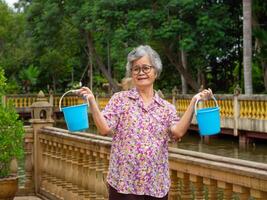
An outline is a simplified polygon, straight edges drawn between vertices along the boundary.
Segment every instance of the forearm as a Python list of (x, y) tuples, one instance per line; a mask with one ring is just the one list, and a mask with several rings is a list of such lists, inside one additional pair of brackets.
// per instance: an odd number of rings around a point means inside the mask
[(90, 106), (90, 108), (94, 122), (98, 130), (101, 135), (108, 135), (106, 134), (110, 133), (111, 129), (107, 124), (106, 120), (103, 115), (99, 109), (97, 104), (95, 100), (96, 99), (91, 99), (93, 100), (89, 100)]
[(196, 100), (196, 99), (194, 96), (190, 102), (189, 107), (188, 105), (187, 109), (181, 118), (178, 123), (171, 127), (171, 131), (175, 138), (181, 138), (187, 131), (191, 123), (193, 117), (194, 111), (194, 107)]

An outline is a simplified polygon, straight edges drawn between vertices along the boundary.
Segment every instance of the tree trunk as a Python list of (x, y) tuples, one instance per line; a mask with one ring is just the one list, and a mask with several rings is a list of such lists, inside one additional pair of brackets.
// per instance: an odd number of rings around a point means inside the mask
[[(112, 76), (111, 66), (110, 51), (110, 44), (109, 39), (108, 37), (107, 44), (107, 59), (108, 73), (111, 78)], [(112, 90), (111, 92), (111, 87), (109, 83), (109, 92), (111, 95)]]
[(119, 87), (117, 82), (114, 80), (112, 78), (109, 74), (108, 71), (105, 66), (103, 62), (99, 56), (98, 55), (95, 49), (93, 44), (93, 40), (92, 36), (90, 32), (88, 32), (87, 37), (87, 45), (90, 50), (91, 48), (92, 54), (95, 57), (97, 65), (99, 66), (100, 70), (108, 81), (112, 88), (114, 92), (119, 91)]
[(56, 80), (55, 76), (52, 76), (53, 84), (53, 90), (55, 94), (56, 92)]
[(177, 61), (177, 56), (173, 54), (171, 50), (168, 47), (164, 46), (163, 45), (164, 51), (165, 53), (170, 62), (174, 65), (179, 72), (181, 74), (182, 74), (186, 81), (193, 89), (194, 90), (197, 92), (199, 89), (199, 87), (197, 83), (193, 78), (189, 72), (188, 74), (188, 71), (180, 64), (179, 63), (178, 59)]
[(265, 92), (267, 92), (267, 62), (266, 61), (262, 61), (262, 65), (264, 74), (264, 80)]
[[(185, 70), (187, 70), (187, 55), (185, 51), (183, 50), (181, 50), (181, 57), (182, 65)], [(181, 75), (182, 87), (182, 94), (187, 94), (188, 90), (187, 84), (185, 78), (184, 79), (183, 75)]]
[(244, 73), (244, 80), (245, 94), (251, 94), (253, 93), (252, 80), (252, 33), (251, 35), (252, 29), (252, 16), (251, 12), (252, 6), (252, 0), (243, 0), (243, 53)]
[(88, 71), (89, 83), (89, 87), (91, 90), (92, 92), (93, 90), (93, 60), (92, 53), (92, 49), (89, 45), (89, 43), (90, 45), (89, 40), (87, 36), (87, 42), (89, 54), (88, 55), (88, 67), (89, 67)]
[(202, 70), (200, 69), (198, 69), (198, 85), (201, 87), (198, 89), (206, 88), (206, 83), (205, 76)]

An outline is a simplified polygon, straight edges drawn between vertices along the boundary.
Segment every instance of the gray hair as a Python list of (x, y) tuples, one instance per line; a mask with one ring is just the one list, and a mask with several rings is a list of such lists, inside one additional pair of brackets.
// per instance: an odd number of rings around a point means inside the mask
[(150, 61), (155, 69), (157, 75), (157, 79), (158, 78), (162, 70), (162, 63), (159, 54), (149, 46), (147, 45), (141, 45), (136, 48), (135, 48), (129, 53), (127, 57), (126, 72), (126, 76), (129, 77), (131, 76), (131, 70), (133, 62), (139, 59), (144, 56), (148, 56), (150, 60)]

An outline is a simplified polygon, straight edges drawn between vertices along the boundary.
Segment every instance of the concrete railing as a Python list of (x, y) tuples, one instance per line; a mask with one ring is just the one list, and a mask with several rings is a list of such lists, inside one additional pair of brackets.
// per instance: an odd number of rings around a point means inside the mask
[[(234, 129), (234, 135), (238, 135), (238, 130), (242, 130), (258, 132), (267, 132), (267, 95), (251, 95), (253, 96), (245, 95), (237, 95), (239, 96), (231, 95), (215, 95), (217, 101), (220, 108), (221, 122), (221, 127), (225, 128)], [(179, 95), (171, 102), (176, 106), (178, 114), (182, 115), (185, 111), (190, 102), (192, 95)], [(204, 101), (202, 107), (208, 107), (215, 106), (214, 100)], [(193, 118), (193, 124), (196, 124), (196, 120)]]
[[(230, 95), (224, 94), (222, 95), (215, 95), (217, 101), (220, 108), (221, 122), (222, 133), (231, 135), (235, 136), (239, 136), (239, 142), (241, 146), (246, 146), (249, 142), (251, 138), (267, 139), (267, 95)], [(38, 99), (34, 96), (12, 95), (8, 95), (3, 97), (3, 103), (13, 102), (19, 112), (30, 112), (30, 105)], [(192, 97), (192, 95), (174, 95), (171, 97), (165, 99), (175, 105), (179, 116), (182, 116), (189, 104)], [(80, 97), (69, 95), (63, 98), (62, 107), (75, 105), (80, 104), (84, 101)], [(53, 104), (53, 111), (58, 113), (59, 98), (60, 100), (61, 95), (50, 95), (46, 97), (52, 106)], [(96, 97), (99, 106), (102, 110), (108, 102), (110, 97)], [(201, 106), (208, 107), (215, 105), (213, 99), (208, 101), (204, 101)], [(197, 129), (197, 123), (195, 117), (193, 119), (191, 128)]]
[[(219, 105), (220, 109), (221, 117), (235, 117), (235, 115), (241, 118), (245, 118), (261, 120), (267, 120), (267, 95), (234, 95), (222, 94), (220, 95), (215, 95)], [(3, 96), (2, 100), (5, 104), (12, 101), (16, 108), (27, 108), (31, 106), (36, 100), (36, 95), (9, 95)], [(184, 113), (193, 95), (177, 95), (172, 97), (166, 98), (166, 100), (172, 103), (176, 106), (178, 113)], [(74, 95), (69, 95), (64, 97), (62, 101), (62, 106), (69, 106), (78, 104), (84, 101), (83, 99)], [(57, 94), (55, 95), (48, 95), (47, 97), (49, 101), (53, 107), (58, 108), (61, 94)], [(109, 101), (110, 97), (97, 97), (100, 108), (104, 108), (108, 101)], [(214, 106), (213, 100), (205, 102), (204, 106)]]
[[(48, 199), (54, 200), (63, 199), (69, 200), (92, 199), (100, 199), (104, 200), (108, 198), (106, 183), (111, 143), (111, 138), (88, 133), (80, 133), (82, 132), (71, 133), (66, 130), (52, 127), (36, 128), (37, 122), (34, 129), (28, 127), (25, 142), (26, 154), (25, 158), (26, 174), (25, 184), (19, 193), (33, 192)], [(170, 200), (185, 199), (230, 199), (234, 198), (245, 199), (267, 199), (267, 164), (253, 162), (190, 151), (169, 147), (169, 157), (171, 180), (171, 188), (169, 194)]]

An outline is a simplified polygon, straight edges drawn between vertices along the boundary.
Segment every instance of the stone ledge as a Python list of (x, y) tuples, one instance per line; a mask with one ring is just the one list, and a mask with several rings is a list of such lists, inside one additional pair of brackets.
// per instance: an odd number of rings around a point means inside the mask
[(24, 196), (20, 197), (15, 197), (14, 200), (41, 200), (41, 199), (35, 196)]

